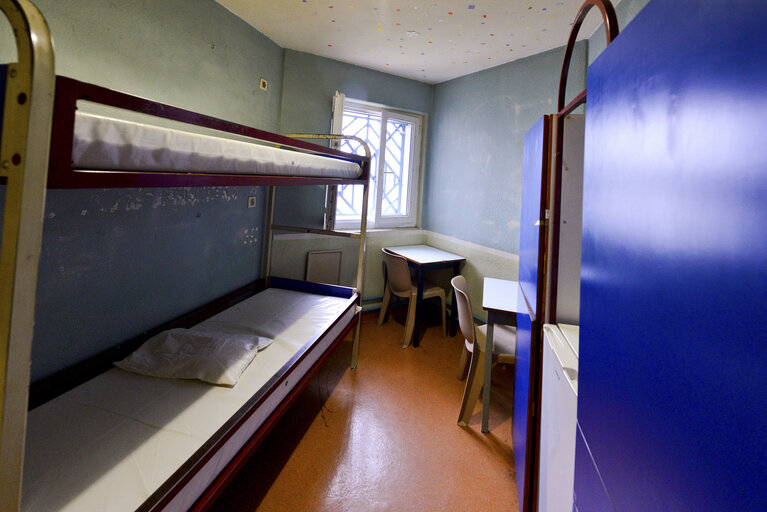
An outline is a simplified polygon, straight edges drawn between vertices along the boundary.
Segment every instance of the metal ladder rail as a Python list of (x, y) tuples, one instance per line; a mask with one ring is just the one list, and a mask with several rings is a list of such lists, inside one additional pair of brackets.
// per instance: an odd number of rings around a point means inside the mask
[[(361, 215), (360, 230), (359, 234), (326, 229), (303, 228), (290, 226), (274, 225), (275, 190), (273, 186), (269, 187), (267, 203), (267, 217), (266, 221), (267, 231), (265, 235), (266, 247), (266, 256), (263, 266), (263, 272), (267, 281), (267, 287), (271, 274), (271, 255), (273, 246), (272, 239), (275, 230), (292, 231), (359, 239), (357, 274), (355, 287), (360, 299), (360, 303), (357, 307), (357, 323), (354, 331), (352, 355), (350, 366), (352, 370), (356, 369), (358, 360), (362, 308), (361, 303), (363, 295), (363, 286), (365, 266), (365, 254), (369, 189), (369, 177), (363, 185), (363, 202)], [(345, 140), (354, 140), (362, 145), (367, 158), (371, 158), (371, 151), (367, 143), (362, 139), (356, 136), (333, 134), (310, 134), (298, 133), (296, 134), (287, 134), (288, 137), (307, 139), (321, 139), (334, 141)]]
[(0, 8), (10, 22), (16, 41), (18, 62), (8, 65), (0, 147), (0, 180), (6, 184), (6, 192), (0, 253), (0, 490), (0, 511), (18, 510), (20, 506), (31, 348), (33, 335), (36, 285), (41, 243), (55, 83), (54, 56), (53, 45), (47, 23), (38, 9), (27, 0), (0, 0)]

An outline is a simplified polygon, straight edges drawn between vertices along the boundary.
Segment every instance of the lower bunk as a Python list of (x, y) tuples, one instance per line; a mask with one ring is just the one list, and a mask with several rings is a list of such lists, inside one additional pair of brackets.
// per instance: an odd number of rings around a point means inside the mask
[[(272, 278), (271, 287), (195, 325), (191, 330), (251, 334), (274, 341), (256, 355), (232, 387), (216, 386), (199, 381), (151, 377), (114, 368), (29, 411), (22, 494), (22, 511), (158, 511), (205, 510), (267, 433), (335, 347), (356, 323), (358, 297), (353, 289)], [(311, 291), (301, 291), (308, 284)]]

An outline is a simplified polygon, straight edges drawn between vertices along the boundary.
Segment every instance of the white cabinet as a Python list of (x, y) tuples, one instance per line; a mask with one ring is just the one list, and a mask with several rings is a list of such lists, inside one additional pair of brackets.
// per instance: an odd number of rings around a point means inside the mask
[(539, 511), (544, 512), (569, 512), (573, 506), (573, 497), (577, 410), (578, 326), (545, 324), (544, 329), (543, 366), (541, 410), (540, 464), (539, 483)]

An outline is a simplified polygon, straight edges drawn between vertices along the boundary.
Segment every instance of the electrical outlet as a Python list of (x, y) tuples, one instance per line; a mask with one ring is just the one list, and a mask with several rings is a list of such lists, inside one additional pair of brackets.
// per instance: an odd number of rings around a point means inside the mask
[(257, 204), (257, 196), (249, 196), (248, 199), (248, 208), (255, 208)]
[(265, 79), (261, 78), (259, 84), (260, 89), (267, 91), (268, 87), (268, 83)]

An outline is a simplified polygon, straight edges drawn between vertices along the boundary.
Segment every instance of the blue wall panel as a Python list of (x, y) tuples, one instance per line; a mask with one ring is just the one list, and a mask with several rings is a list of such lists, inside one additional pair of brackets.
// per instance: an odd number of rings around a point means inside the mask
[(585, 165), (579, 393), (579, 423), (617, 511), (766, 511), (767, 491), (763, 458), (767, 450), (767, 244), (767, 154), (764, 150), (767, 106), (767, 47), (767, 3), (748, 1), (710, 2), (653, 0), (589, 69)]
[(537, 315), (537, 310), (538, 269), (542, 228), (540, 223), (542, 207), (541, 197), (545, 155), (549, 148), (549, 118), (545, 116), (540, 118), (532, 128), (526, 133), (524, 141), (523, 176), (522, 187), (522, 204), (520, 225), (519, 260), (519, 283), (532, 310), (533, 316)]
[(580, 428), (578, 428), (576, 434), (576, 446), (574, 494), (574, 508), (579, 512), (615, 512), (602, 481), (595, 463), (592, 458)]
[[(524, 496), (526, 469), (526, 447), (528, 436), (528, 405), (530, 385), (531, 346), (533, 331), (533, 324), (529, 315), (525, 313), (517, 313), (517, 347), (515, 369), (514, 400), (512, 427), (512, 437), (517, 489), (520, 506), (519, 511), (526, 510), (523, 500)], [(521, 305), (524, 300), (520, 290), (518, 300)]]
[(542, 116), (524, 136), (524, 146), (520, 235), (519, 280), (520, 286), (518, 303), (522, 305), (526, 302), (530, 309), (529, 316), (526, 307), (520, 307), (525, 312), (517, 315), (517, 336), (513, 422), (513, 440), (517, 485), (521, 510), (530, 510), (530, 496), (525, 496), (525, 490), (532, 491), (531, 483), (525, 484), (525, 478), (537, 475), (535, 465), (530, 466), (532, 455), (526, 450), (536, 426), (529, 413), (531, 403), (535, 403), (537, 392), (535, 388), (540, 364), (538, 355), (540, 351), (539, 321), (536, 317), (538, 306), (539, 257), (542, 251), (542, 198), (544, 176), (548, 169), (548, 153), (550, 145), (550, 116)]

